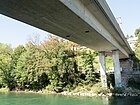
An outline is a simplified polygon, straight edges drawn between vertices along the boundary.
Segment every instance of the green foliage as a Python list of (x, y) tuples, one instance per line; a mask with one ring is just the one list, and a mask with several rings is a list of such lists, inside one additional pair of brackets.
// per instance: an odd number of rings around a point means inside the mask
[(93, 85), (88, 84), (90, 85), (77, 86), (73, 91), (74, 92), (78, 93), (77, 92), (85, 93), (89, 92), (92, 93), (101, 94), (99, 93), (106, 94), (110, 92), (110, 90), (106, 88), (103, 88), (100, 83), (96, 83)]
[(11, 76), (12, 68), (12, 62), (11, 64), (12, 59), (12, 55), (13, 51), (10, 47), (9, 45), (0, 44), (0, 78), (1, 82), (0, 80), (1, 87), (9, 87), (10, 89), (10, 91), (13, 87), (13, 80), (14, 82), (12, 75)]
[(135, 36), (140, 37), (140, 28), (139, 28), (135, 30)]
[[(17, 87), (21, 89), (29, 88), (30, 89), (35, 90), (39, 90), (41, 88), (45, 87), (44, 85), (46, 84), (40, 84), (42, 83), (46, 83), (44, 82), (45, 80), (47, 84), (48, 82), (48, 76), (46, 75), (46, 71), (47, 69), (45, 63), (46, 65), (46, 62), (44, 58), (45, 58), (45, 53), (41, 51), (41, 50), (37, 48), (31, 43), (29, 43), (26, 48), (26, 51), (25, 52), (21, 54), (20, 58), (18, 60), (17, 65), (15, 69), (15, 79), (17, 82)], [(47, 79), (44, 79), (45, 78)]]
[(108, 71), (110, 69), (113, 68), (113, 64), (112, 57), (108, 56), (106, 58), (106, 67)]
[(131, 57), (133, 61), (133, 67), (135, 68), (139, 68), (140, 66), (139, 62), (140, 58), (140, 28), (139, 28), (135, 30), (135, 36), (139, 37), (138, 38), (138, 39), (135, 44), (135, 55), (131, 55)]
[(80, 66), (79, 66), (85, 76), (83, 83), (86, 84), (91, 84), (98, 81), (98, 78), (97, 78), (94, 66), (95, 60), (94, 62), (96, 55), (97, 57), (97, 52), (94, 51), (89, 49), (84, 49), (80, 52), (81, 54), (79, 58), (80, 60)]
[(48, 40), (44, 41), (41, 45), (35, 44), (31, 42), (28, 42), (25, 47), (23, 46), (18, 46), (17, 48), (13, 49), (9, 46), (8, 45), (0, 44), (0, 87), (7, 87), (11, 90), (15, 89), (26, 90), (24, 89), (34, 90), (38, 90), (45, 89), (60, 92), (65, 90), (70, 91), (81, 85), (91, 85), (91, 86), (98, 81), (99, 77), (99, 75), (95, 70), (94, 64), (96, 64), (95, 59), (97, 56), (97, 52), (87, 49), (81, 49), (80, 46), (74, 43), (67, 41), (54, 37), (50, 37)]

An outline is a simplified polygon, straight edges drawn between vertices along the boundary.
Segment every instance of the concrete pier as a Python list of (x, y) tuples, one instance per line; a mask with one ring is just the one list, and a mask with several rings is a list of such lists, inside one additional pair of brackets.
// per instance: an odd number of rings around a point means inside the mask
[(115, 83), (115, 87), (122, 87), (121, 78), (120, 66), (119, 57), (119, 51), (117, 50), (112, 51), (113, 55), (112, 54), (113, 59), (114, 69)]
[(99, 56), (100, 66), (100, 73), (101, 79), (102, 87), (107, 87), (107, 80), (106, 71), (106, 67), (105, 56), (105, 52), (99, 52)]

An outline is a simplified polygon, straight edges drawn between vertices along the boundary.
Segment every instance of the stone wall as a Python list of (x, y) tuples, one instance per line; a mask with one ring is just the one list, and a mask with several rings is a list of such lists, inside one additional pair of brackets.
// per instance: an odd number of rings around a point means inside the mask
[(132, 70), (133, 66), (133, 61), (128, 58), (124, 59), (120, 59), (120, 66), (123, 70), (124, 69)]
[(130, 70), (132, 71), (128, 70), (123, 70), (121, 74), (122, 76), (122, 83), (124, 87), (128, 87), (128, 81), (131, 79), (133, 79), (135, 82), (140, 84), (140, 71), (136, 71)]

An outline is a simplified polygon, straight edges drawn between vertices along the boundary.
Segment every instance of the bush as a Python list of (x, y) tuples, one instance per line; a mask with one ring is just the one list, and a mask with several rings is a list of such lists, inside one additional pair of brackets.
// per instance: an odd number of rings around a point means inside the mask
[(6, 93), (10, 91), (9, 90), (8, 88), (0, 88), (0, 92), (2, 93)]
[(78, 86), (72, 91), (76, 92), (80, 92), (87, 93), (87, 92), (99, 94), (101, 93), (105, 94), (110, 93), (110, 90), (106, 88), (103, 88), (101, 85), (101, 83), (95, 83), (97, 84), (92, 84), (80, 86)]
[(110, 93), (110, 89), (106, 88), (101, 86), (101, 83), (98, 83), (94, 85), (93, 86), (91, 89), (94, 93), (98, 94), (102, 93), (105, 94)]
[(49, 84), (46, 88), (46, 90), (50, 91), (54, 91), (54, 86), (50, 85)]

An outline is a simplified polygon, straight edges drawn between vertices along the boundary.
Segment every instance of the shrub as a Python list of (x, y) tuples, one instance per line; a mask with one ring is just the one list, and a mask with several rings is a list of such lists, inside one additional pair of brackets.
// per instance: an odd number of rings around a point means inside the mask
[(9, 92), (9, 89), (7, 88), (0, 88), (0, 92), (5, 93)]

